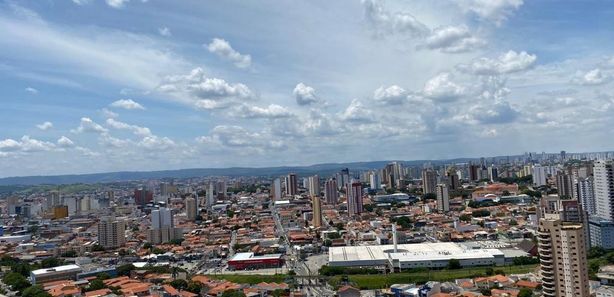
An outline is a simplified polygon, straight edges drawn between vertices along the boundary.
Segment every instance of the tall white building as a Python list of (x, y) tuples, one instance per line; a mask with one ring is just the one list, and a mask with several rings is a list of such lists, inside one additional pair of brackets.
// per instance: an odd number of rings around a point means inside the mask
[(538, 164), (534, 166), (532, 172), (533, 184), (536, 186), (541, 186), (546, 185), (546, 172), (545, 168)]
[(147, 239), (150, 243), (155, 244), (165, 243), (175, 239), (181, 239), (183, 236), (181, 228), (175, 228), (174, 226), (172, 210), (168, 208), (161, 208), (156, 210), (152, 210), (151, 215), (151, 227), (147, 233)]
[(318, 175), (313, 175), (315, 176), (310, 176), (308, 179), (308, 186), (309, 194), (312, 196), (320, 196), (320, 180)]
[(273, 194), (272, 197), (274, 201), (278, 201), (281, 200), (282, 194), (281, 180), (280, 178), (276, 178), (273, 182), (272, 189)]
[(209, 185), (208, 189), (206, 192), (206, 205), (207, 209), (211, 209), (211, 208), (215, 203), (214, 190), (214, 186), (213, 182), (210, 182)]
[(377, 172), (371, 171), (370, 174), (369, 178), (370, 188), (373, 189), (377, 190), (381, 189), (381, 181), (379, 173)]
[(604, 219), (610, 220), (614, 220), (614, 211), (613, 207), (614, 201), (614, 180), (613, 163), (611, 159), (607, 161), (598, 161), (594, 163), (594, 188), (596, 215)]
[(197, 216), (198, 209), (196, 201), (196, 199), (192, 197), (189, 197), (185, 199), (185, 201), (186, 215), (188, 220), (195, 220)]
[(574, 183), (576, 196), (582, 205), (582, 207), (588, 214), (592, 216), (596, 215), (596, 207), (594, 191), (594, 183), (592, 177), (585, 178), (580, 178), (576, 179)]

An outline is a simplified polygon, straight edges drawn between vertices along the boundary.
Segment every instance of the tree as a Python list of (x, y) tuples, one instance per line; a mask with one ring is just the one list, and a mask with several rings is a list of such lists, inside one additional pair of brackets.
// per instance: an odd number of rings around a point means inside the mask
[(221, 297), (246, 297), (246, 295), (241, 291), (236, 290), (234, 289), (230, 289), (232, 290), (227, 290), (222, 293)]
[(471, 216), (467, 214), (463, 214), (459, 217), (459, 221), (460, 220), (464, 222), (468, 222), (471, 221)]
[(97, 279), (92, 280), (89, 284), (87, 291), (91, 291), (98, 290), (105, 288), (105, 286), (102, 280), (97, 278)]
[(480, 293), (485, 296), (492, 296), (492, 294), (491, 289), (487, 288), (484, 288), (480, 290)]
[(203, 285), (202, 283), (195, 281), (190, 281), (187, 286), (187, 288), (186, 290), (193, 293), (198, 294), (202, 291)]
[(51, 297), (51, 295), (44, 290), (42, 286), (38, 285), (33, 286), (29, 287), (22, 292), (22, 297)]
[(433, 200), (437, 199), (437, 197), (435, 193), (427, 193), (423, 195), (423, 200)]
[(517, 296), (518, 297), (533, 297), (533, 291), (531, 289), (525, 288), (521, 288)]
[(131, 271), (136, 269), (136, 267), (132, 264), (127, 264), (119, 266), (116, 269), (118, 275), (121, 276), (129, 276)]
[(77, 256), (77, 252), (73, 250), (68, 250), (70, 251), (67, 251), (61, 254), (62, 257), (68, 258), (72, 258)]
[(494, 271), (493, 268), (488, 268), (485, 270), (485, 274), (488, 276), (490, 276), (494, 275)]
[(180, 290), (184, 290), (188, 288), (188, 283), (186, 280), (180, 279), (176, 279), (172, 281), (171, 281), (170, 285), (174, 288)]
[(450, 259), (448, 265), (448, 269), (458, 269), (462, 268), (462, 267), (459, 260), (457, 259)]
[(591, 247), (588, 252), (588, 258), (591, 259), (600, 257), (606, 254), (606, 250), (601, 247), (595, 246), (596, 247)]
[(42, 268), (47, 268), (59, 266), (62, 264), (62, 261), (54, 257), (50, 257), (50, 258), (43, 259), (41, 263)]
[(149, 242), (146, 242), (143, 246), (144, 249), (150, 249), (154, 246)]
[(13, 290), (21, 292), (22, 291), (26, 288), (30, 287), (31, 285), (30, 283), (22, 274), (14, 272), (13, 272), (6, 274), (2, 279), (3, 282), (11, 287)]
[(105, 248), (98, 244), (97, 244), (93, 246), (92, 247), (92, 252), (101, 252), (105, 251)]

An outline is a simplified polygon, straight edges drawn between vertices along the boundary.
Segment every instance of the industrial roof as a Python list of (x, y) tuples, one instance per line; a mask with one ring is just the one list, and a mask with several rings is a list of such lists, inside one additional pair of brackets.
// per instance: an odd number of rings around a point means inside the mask
[(48, 273), (59, 272), (64, 272), (82, 270), (80, 266), (72, 264), (70, 265), (66, 265), (48, 268), (39, 269), (35, 270), (32, 271), (31, 274), (36, 276), (39, 275), (43, 275)]

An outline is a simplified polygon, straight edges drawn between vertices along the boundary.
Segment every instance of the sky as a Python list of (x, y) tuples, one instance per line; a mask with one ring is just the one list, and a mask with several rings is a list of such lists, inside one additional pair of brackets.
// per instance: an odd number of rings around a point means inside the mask
[(524, 152), (579, 152), (612, 150), (614, 53), (614, 5), (611, 1), (437, 0), (385, 1), (378, 0), (248, 1), (72, 0), (0, 1), (0, 176), (71, 174), (130, 170), (137, 171), (209, 167), (304, 165), (333, 162), (432, 159), (520, 154)]

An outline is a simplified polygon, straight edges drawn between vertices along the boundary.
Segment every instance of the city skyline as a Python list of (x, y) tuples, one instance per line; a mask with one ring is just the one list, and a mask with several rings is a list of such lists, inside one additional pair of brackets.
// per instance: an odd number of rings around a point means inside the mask
[(75, 1), (0, 1), (0, 75), (2, 79), (3, 107), (0, 111), (0, 176), (16, 176), (191, 168), (256, 167), (379, 160), (444, 159), (469, 156), (517, 154), (526, 151), (607, 151), (612, 149), (607, 134), (611, 126), (612, 94), (608, 89), (614, 71), (609, 28), (611, 4), (603, 1), (575, 2), (525, 2), (521, 0), (408, 2), (384, 1), (324, 2), (243, 2)]

